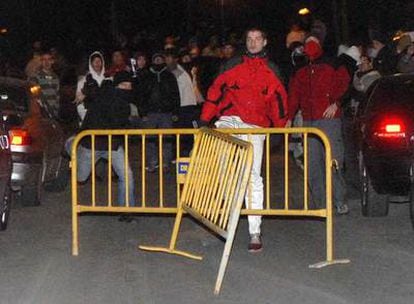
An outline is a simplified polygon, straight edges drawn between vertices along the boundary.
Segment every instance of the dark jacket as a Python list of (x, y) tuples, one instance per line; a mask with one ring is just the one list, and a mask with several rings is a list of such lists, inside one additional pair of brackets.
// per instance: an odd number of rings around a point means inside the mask
[(159, 66), (161, 67), (152, 66), (149, 70), (149, 72), (143, 80), (142, 87), (140, 88), (139, 109), (141, 115), (145, 116), (149, 113), (170, 113), (177, 114), (180, 104), (180, 96), (177, 81), (174, 75), (168, 71), (166, 65)]
[[(81, 127), (82, 130), (95, 129), (122, 129), (128, 127), (130, 110), (129, 103), (132, 99), (132, 92), (123, 90), (113, 87), (112, 81), (104, 80), (100, 87), (94, 79), (90, 78), (86, 80), (83, 92), (86, 96), (84, 103), (87, 110), (87, 113)], [(108, 150), (108, 136), (97, 136), (95, 139), (95, 150)], [(112, 136), (112, 150), (117, 150), (119, 146), (123, 144), (123, 138), (116, 136)], [(89, 149), (91, 148), (91, 144), (90, 140), (84, 140), (80, 143), (85, 147)]]
[(376, 57), (373, 61), (373, 65), (374, 69), (378, 70), (382, 76), (389, 75), (396, 73), (397, 62), (397, 58), (393, 52), (392, 49), (387, 46), (384, 46), (378, 53)]

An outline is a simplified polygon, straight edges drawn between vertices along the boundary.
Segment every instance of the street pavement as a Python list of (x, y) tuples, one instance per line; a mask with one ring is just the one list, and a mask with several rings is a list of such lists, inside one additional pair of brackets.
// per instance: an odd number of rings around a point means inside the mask
[(349, 258), (352, 263), (319, 269), (309, 269), (308, 265), (324, 260), (325, 248), (325, 226), (322, 220), (274, 217), (265, 219), (263, 225), (264, 249), (260, 254), (247, 253), (247, 221), (245, 217), (241, 219), (220, 295), (214, 296), (213, 290), (224, 242), (191, 219), (185, 218), (179, 235), (178, 248), (203, 255), (203, 261), (195, 261), (176, 256), (140, 251), (138, 245), (156, 245), (167, 246), (174, 220), (174, 216), (137, 215), (131, 223), (120, 222), (117, 215), (81, 215), (80, 220), (80, 251), (77, 257), (71, 256), (71, 219), (70, 192), (69, 187), (64, 193), (47, 193), (40, 207), (23, 208), (17, 205), (13, 210), (8, 230), (0, 233), (0, 304), (13, 304), (142, 303), (147, 304), (170, 303), (239, 303), (257, 304), (294, 303), (308, 304), (363, 303), (396, 303), (407, 304), (414, 303), (414, 233), (410, 224), (407, 204), (391, 204), (389, 216), (384, 218), (365, 218), (360, 215), (359, 202), (355, 193), (350, 191), (351, 214), (335, 218), (335, 254), (337, 258)]

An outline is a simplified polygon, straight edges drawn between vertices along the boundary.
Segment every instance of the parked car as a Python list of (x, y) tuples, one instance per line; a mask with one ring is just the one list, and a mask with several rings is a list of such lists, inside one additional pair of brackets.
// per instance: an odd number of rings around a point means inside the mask
[(359, 138), (359, 159), (361, 183), (361, 195), (362, 215), (367, 216), (387, 216), (389, 202), (409, 202), (411, 220), (414, 228), (414, 74), (398, 74), (393, 76), (383, 77), (373, 84), (368, 93), (368, 100), (361, 106), (358, 120)]
[(0, 112), (0, 172), (0, 230), (6, 230), (10, 213), (11, 201), (11, 190), (10, 186), (12, 167), (10, 149), (10, 145), (7, 126), (6, 122), (3, 118), (1, 111)]
[(0, 108), (9, 125), (10, 148), (12, 159), (12, 167), (11, 188), (14, 192), (16, 200), (27, 206), (39, 205), (42, 199), (42, 191), (46, 185), (47, 190), (62, 190), (67, 182), (67, 162), (61, 155), (64, 142), (64, 136), (60, 125), (51, 114), (47, 106), (43, 104), (40, 98), (40, 87), (32, 85), (25, 81), (6, 77), (0, 77)]

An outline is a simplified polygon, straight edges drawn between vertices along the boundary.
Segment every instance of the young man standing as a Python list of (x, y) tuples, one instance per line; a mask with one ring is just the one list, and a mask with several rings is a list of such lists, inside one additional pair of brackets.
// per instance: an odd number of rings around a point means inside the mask
[[(242, 56), (235, 57), (224, 66), (224, 72), (219, 75), (209, 89), (202, 111), (201, 124), (207, 124), (214, 118), (219, 119), (215, 122), (216, 128), (253, 128), (280, 127), (284, 126), (287, 118), (287, 94), (276, 73), (276, 66), (268, 60), (265, 49), (267, 43), (266, 34), (261, 29), (253, 28), (246, 31), (246, 50)], [(264, 135), (254, 135), (250, 137), (243, 135), (241, 139), (248, 140), (253, 144), (254, 152), (254, 157), (251, 175), (245, 200), (247, 209), (263, 209), (263, 181), (261, 175), (261, 169), (263, 154)], [(262, 250), (261, 229), (261, 216), (248, 216), (250, 239), (248, 247), (249, 252), (258, 252)]]
[(54, 59), (50, 51), (46, 51), (41, 54), (41, 64), (40, 69), (30, 81), (35, 83), (40, 86), (41, 90), (41, 97), (42, 105), (48, 109), (50, 113), (54, 118), (58, 118), (59, 116), (60, 103), (59, 102), (59, 78), (53, 70)]

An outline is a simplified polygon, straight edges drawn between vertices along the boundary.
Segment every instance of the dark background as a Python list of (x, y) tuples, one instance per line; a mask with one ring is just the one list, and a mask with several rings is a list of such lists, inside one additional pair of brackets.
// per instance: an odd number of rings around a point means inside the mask
[(8, 33), (1, 36), (3, 50), (7, 47), (12, 55), (21, 55), (28, 51), (32, 42), (36, 40), (46, 41), (49, 45), (58, 46), (68, 57), (75, 56), (78, 49), (104, 48), (113, 43), (113, 39), (121, 33), (130, 41), (139, 32), (146, 36), (154, 36), (154, 39), (170, 34), (181, 36), (183, 40), (198, 32), (207, 37), (211, 34), (242, 30), (249, 25), (260, 25), (269, 31), (274, 44), (283, 41), (291, 22), (297, 15), (298, 8), (305, 6), (310, 8), (314, 15), (326, 23), (329, 30), (329, 38), (332, 43), (347, 42), (353, 38), (366, 35), (368, 29), (375, 28), (391, 35), (395, 30), (413, 28), (414, 1), (410, 0), (305, 0), (301, 1), (283, 0), (266, 1), (262, 0), (210, 0), (149, 0), (145, 1), (133, 0), (73, 0), (69, 1), (43, 0), (0, 0), (0, 26), (8, 29)]

